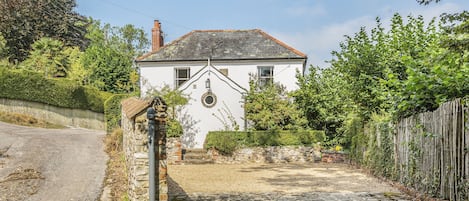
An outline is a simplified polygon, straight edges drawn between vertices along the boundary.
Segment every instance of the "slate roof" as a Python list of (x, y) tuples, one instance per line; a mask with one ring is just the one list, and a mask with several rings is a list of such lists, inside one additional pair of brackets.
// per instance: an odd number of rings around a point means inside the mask
[(190, 61), (207, 60), (210, 56), (212, 60), (232, 60), (265, 59), (306, 59), (306, 55), (299, 51), (278, 40), (259, 29), (252, 30), (199, 30), (193, 31), (170, 43), (164, 46), (157, 51), (144, 55), (136, 60), (139, 61)]

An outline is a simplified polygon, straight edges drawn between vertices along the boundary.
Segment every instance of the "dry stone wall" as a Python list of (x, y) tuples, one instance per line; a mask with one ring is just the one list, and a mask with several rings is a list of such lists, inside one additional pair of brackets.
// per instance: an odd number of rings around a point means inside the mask
[[(128, 190), (129, 200), (134, 201), (145, 201), (149, 199), (149, 167), (148, 144), (148, 121), (146, 118), (146, 113), (143, 113), (132, 118), (127, 118), (124, 112), (122, 114), (122, 126), (124, 133), (123, 139), (125, 156), (129, 182)], [(159, 162), (157, 162), (159, 171), (158, 181), (158, 192), (159, 200), (162, 201), (168, 200), (167, 169), (167, 162), (165, 154), (161, 154), (164, 156), (160, 156)], [(173, 144), (177, 145), (177, 140)], [(169, 158), (173, 160), (174, 156)]]
[(128, 191), (129, 199), (133, 201), (142, 200), (148, 200), (149, 194), (149, 170), (148, 165), (147, 126), (147, 122), (144, 115), (138, 116), (134, 119), (126, 118), (125, 114), (122, 114), (122, 126), (124, 133), (123, 140), (124, 146), (124, 150), (128, 175), (129, 183)]
[(231, 156), (226, 156), (221, 154), (216, 150), (212, 149), (207, 152), (211, 156), (215, 163), (247, 163), (251, 162), (258, 163), (290, 163), (288, 162), (296, 163), (313, 162), (317, 162), (321, 160), (321, 154), (319, 149), (317, 148), (301, 146), (274, 146), (270, 147), (262, 147), (244, 148), (236, 150)]

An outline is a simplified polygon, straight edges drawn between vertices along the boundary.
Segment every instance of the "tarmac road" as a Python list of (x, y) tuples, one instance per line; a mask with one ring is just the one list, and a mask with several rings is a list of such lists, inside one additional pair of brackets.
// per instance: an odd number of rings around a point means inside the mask
[(103, 143), (104, 131), (100, 131), (81, 129), (47, 129), (19, 126), (0, 122), (0, 201), (14, 200), (49, 201), (94, 201), (98, 199), (101, 193), (108, 158), (104, 150)]

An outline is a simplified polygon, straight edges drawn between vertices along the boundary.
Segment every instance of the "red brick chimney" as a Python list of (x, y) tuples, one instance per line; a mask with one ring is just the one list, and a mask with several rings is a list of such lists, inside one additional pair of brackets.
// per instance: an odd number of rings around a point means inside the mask
[(163, 38), (163, 33), (161, 29), (161, 25), (158, 19), (154, 21), (154, 26), (152, 29), (152, 50), (153, 52), (158, 50), (164, 45)]

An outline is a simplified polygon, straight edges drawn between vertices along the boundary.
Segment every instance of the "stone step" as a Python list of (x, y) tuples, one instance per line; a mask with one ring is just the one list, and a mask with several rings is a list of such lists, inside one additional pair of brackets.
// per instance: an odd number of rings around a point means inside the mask
[(198, 165), (205, 164), (214, 164), (214, 161), (212, 160), (203, 160), (191, 159), (187, 159), (189, 160), (184, 160), (183, 163), (186, 164)]

